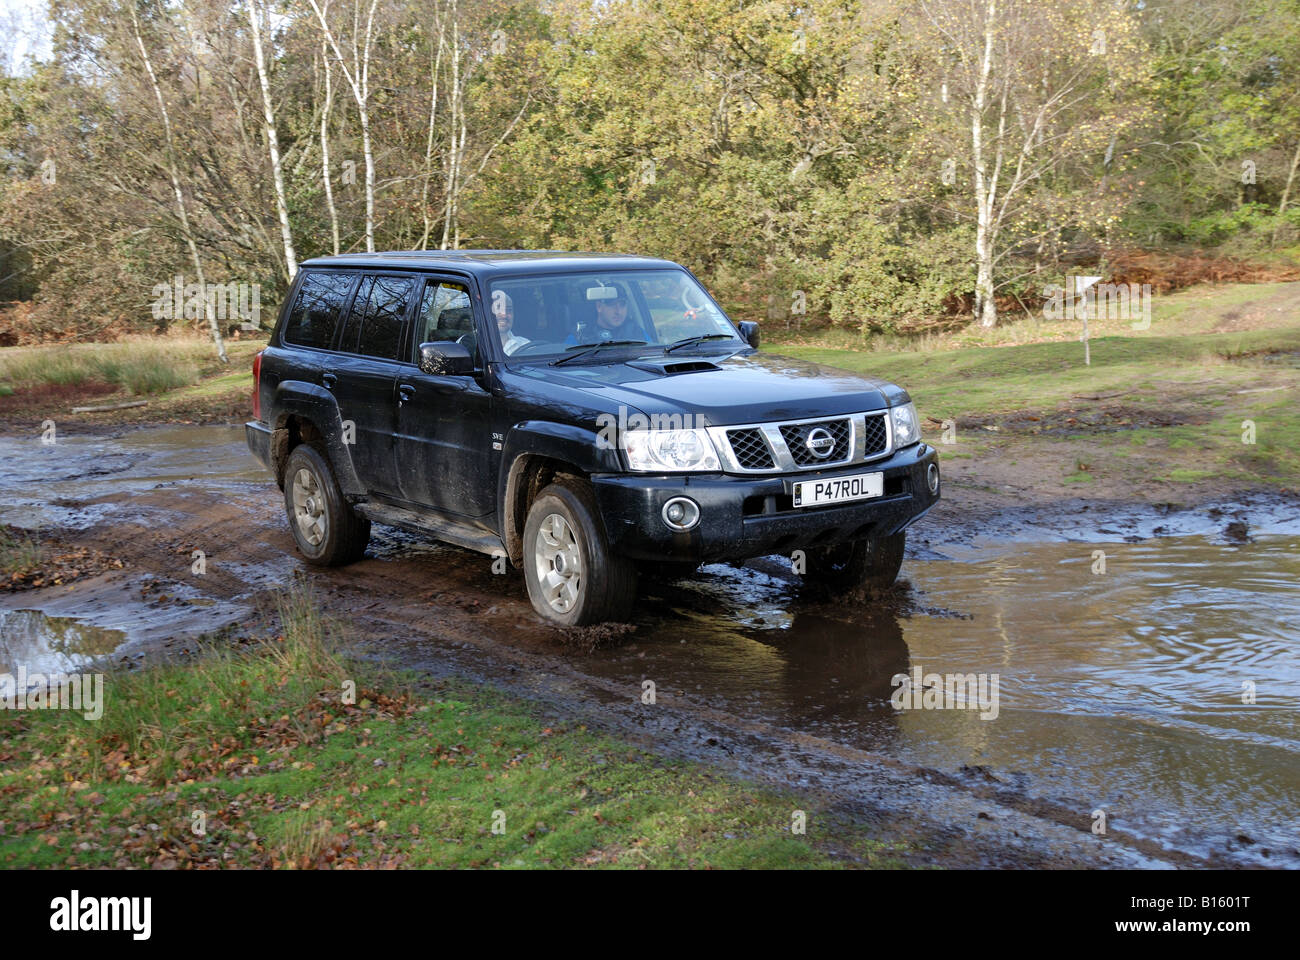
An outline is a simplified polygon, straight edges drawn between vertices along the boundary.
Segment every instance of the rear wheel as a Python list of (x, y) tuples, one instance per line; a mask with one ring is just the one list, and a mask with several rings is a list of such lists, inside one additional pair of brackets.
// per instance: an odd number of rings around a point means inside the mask
[(878, 591), (888, 587), (896, 581), (902, 564), (906, 539), (905, 531), (888, 537), (871, 540), (861, 540), (808, 551), (806, 573), (806, 578), (837, 589), (863, 588), (869, 591)]
[(363, 555), (370, 536), (370, 521), (359, 515), (344, 500), (328, 461), (322, 453), (308, 444), (299, 444), (290, 454), (286, 463), (284, 494), (289, 523), (299, 551), (308, 562), (328, 567), (356, 561)]
[(591, 489), (583, 482), (575, 480), (553, 483), (542, 490), (529, 508), (523, 536), (524, 569), (529, 597), (535, 609), (547, 618), (567, 626), (581, 626), (609, 620), (627, 620), (635, 600), (637, 574), (632, 562), (610, 551)]

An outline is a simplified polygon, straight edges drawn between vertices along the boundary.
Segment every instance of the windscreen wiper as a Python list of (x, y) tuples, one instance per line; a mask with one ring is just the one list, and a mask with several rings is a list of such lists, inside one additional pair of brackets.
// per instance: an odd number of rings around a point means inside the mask
[(601, 341), (592, 345), (575, 345), (567, 348), (568, 351), (580, 350), (580, 352), (551, 361), (550, 366), (556, 366), (591, 355), (606, 347), (636, 345), (644, 345), (648, 342), (641, 340), (626, 339), (624, 340), (617, 340)]
[(735, 339), (732, 334), (720, 333), (713, 333), (688, 337), (675, 341), (664, 348), (664, 354), (669, 353), (676, 349), (697, 343), (718, 339)]

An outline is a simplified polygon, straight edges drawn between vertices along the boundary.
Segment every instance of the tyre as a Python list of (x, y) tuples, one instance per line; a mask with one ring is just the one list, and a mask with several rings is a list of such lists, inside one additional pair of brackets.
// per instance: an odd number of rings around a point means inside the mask
[(308, 562), (323, 566), (335, 566), (361, 559), (370, 538), (370, 521), (357, 514), (345, 501), (326, 457), (314, 447), (304, 443), (294, 448), (286, 461), (284, 495), (289, 524), (299, 551)]
[(529, 507), (523, 535), (523, 564), (529, 597), (535, 609), (546, 618), (566, 626), (582, 626), (610, 620), (626, 620), (630, 615), (636, 595), (637, 572), (631, 561), (610, 551), (592, 490), (585, 482), (565, 480), (545, 487)]
[(870, 592), (881, 591), (896, 582), (902, 564), (907, 533), (900, 532), (889, 537), (873, 540), (860, 540), (819, 549), (808, 550), (805, 578), (838, 589), (864, 589)]

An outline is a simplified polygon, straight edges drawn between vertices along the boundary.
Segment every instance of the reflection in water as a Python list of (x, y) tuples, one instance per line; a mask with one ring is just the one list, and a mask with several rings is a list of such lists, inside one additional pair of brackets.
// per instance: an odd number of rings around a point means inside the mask
[[(1227, 546), (1192, 537), (1130, 544), (1018, 544), (972, 550), (957, 560), (910, 561), (903, 569), (922, 599), (962, 612), (962, 619), (918, 613), (902, 617), (864, 607), (808, 603), (788, 583), (751, 569), (707, 566), (695, 580), (666, 584), (648, 583), (641, 628), (628, 646), (586, 657), (583, 668), (604, 676), (653, 678), (658, 689), (942, 770), (981, 765), (996, 779), (1087, 812), (1102, 806), (1115, 826), (1196, 848), (1230, 843), (1240, 856), (1275, 862), (1300, 845), (1300, 653), (1296, 641), (1300, 610), (1300, 537), (1262, 537), (1255, 543)], [(984, 721), (977, 710), (895, 710), (889, 703), (892, 676), (911, 671), (999, 676), (998, 718)], [(1106, 549), (1106, 573), (1093, 573), (1098, 546)]]
[(21, 667), (27, 676), (73, 672), (96, 657), (111, 653), (127, 639), (122, 631), (94, 627), (73, 619), (48, 617), (36, 610), (0, 611), (0, 693), (7, 693), (8, 676), (16, 676)]
[(650, 611), (630, 643), (585, 657), (582, 668), (600, 676), (623, 677), (634, 671), (654, 681), (660, 694), (674, 694), (744, 715), (758, 715), (783, 725), (806, 728), (813, 723), (871, 732), (873, 741), (893, 737), (899, 720), (890, 702), (893, 675), (909, 671), (909, 656), (899, 619), (892, 612), (792, 605), (790, 583), (754, 570), (719, 565), (706, 567), (695, 579), (666, 584), (651, 580), (643, 582), (643, 609)]

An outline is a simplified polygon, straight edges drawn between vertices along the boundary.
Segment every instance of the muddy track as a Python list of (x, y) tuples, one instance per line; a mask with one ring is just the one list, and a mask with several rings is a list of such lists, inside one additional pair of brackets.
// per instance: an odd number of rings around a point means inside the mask
[[(411, 540), (396, 531), (379, 530), (369, 557), (344, 569), (307, 571), (324, 609), (346, 619), (355, 654), (437, 676), (457, 676), (487, 683), (535, 702), (548, 717), (614, 733), (667, 756), (697, 760), (806, 795), (808, 809), (830, 809), (869, 822), (881, 837), (920, 848), (919, 862), (956, 866), (1206, 866), (1208, 862), (1112, 831), (1105, 843), (1090, 835), (1091, 821), (1078, 811), (1018, 794), (973, 772), (968, 780), (717, 708), (683, 690), (660, 687), (654, 706), (640, 704), (640, 676), (621, 680), (591, 675), (574, 666), (569, 655), (576, 639), (551, 627), (528, 606), (520, 575), (495, 576), (481, 556), (452, 547), (416, 546), (417, 557), (391, 557), (411, 550)], [(137, 521), (90, 527), (77, 538), (124, 559), (129, 567), (77, 586), (76, 596), (42, 605), (48, 614), (92, 616), (97, 608), (122, 608), (150, 580), (158, 585), (144, 593), (156, 624), (151, 641), (137, 644), (131, 652), (145, 659), (157, 651), (189, 651), (198, 632), (215, 626), (211, 607), (193, 603), (196, 599), (269, 612), (274, 591), (300, 569), (283, 515), (273, 502), (263, 505), (167, 488), (121, 499), (122, 506), (141, 515)], [(669, 583), (645, 584), (655, 602), (690, 606), (693, 598)], [(203, 578), (189, 576), (192, 549), (204, 549), (210, 564)]]
[[(84, 497), (70, 496), (78, 481), (73, 469), (48, 503), (54, 514), (45, 523), (64, 540), (122, 559), (126, 566), (65, 586), (0, 596), (2, 609), (30, 608), (126, 630), (132, 639), (115, 656), (134, 662), (191, 652), (199, 636), (232, 624), (259, 629), (270, 614), (274, 592), (303, 572), (324, 608), (347, 622), (349, 641), (356, 655), (434, 676), (458, 676), (494, 686), (532, 701), (550, 723), (581, 722), (669, 756), (696, 760), (793, 791), (809, 811), (830, 811), (867, 823), (882, 840), (906, 843), (916, 864), (994, 867), (1190, 867), (1255, 865), (1238, 850), (1158, 841), (1113, 817), (1105, 837), (1093, 836), (1089, 795), (1048, 794), (976, 763), (942, 768), (837, 732), (843, 715), (869, 723), (888, 714), (888, 678), (909, 662), (900, 624), (916, 614), (959, 621), (968, 614), (944, 609), (945, 598), (901, 590), (890, 609), (848, 605), (800, 588), (775, 560), (758, 561), (741, 570), (706, 568), (707, 590), (686, 582), (645, 582), (636, 629), (593, 653), (589, 638), (553, 629), (530, 609), (519, 573), (494, 574), (491, 559), (377, 526), (366, 559), (340, 570), (305, 569), (296, 555), (275, 485), (229, 467), (231, 449), (209, 451), (223, 465), (210, 480), (201, 459), (192, 460), (192, 478), (165, 471), (113, 486), (122, 464), (107, 456), (82, 463), (83, 476), (107, 478)], [(1015, 505), (974, 487), (950, 489), (942, 510), (916, 529), (908, 559), (935, 557), (994, 531), (1012, 539), (1074, 528), (1138, 541), (1156, 529), (1211, 534), (1239, 521), (1248, 529), (1298, 511), (1291, 502), (1258, 502), (1248, 511), (1231, 503), (1188, 512), (1148, 505), (1071, 503)], [(803, 651), (771, 674), (776, 703), (764, 684), (711, 687), (728, 669), (727, 659), (689, 650), (685, 637), (708, 624), (736, 596), (729, 619), (802, 618)], [(833, 635), (850, 631), (876, 639), (848, 654)], [(682, 633), (680, 654), (661, 645), (665, 628)], [(756, 602), (742, 592), (752, 580), (776, 600)], [(642, 680), (658, 684), (655, 704), (641, 703)], [(1272, 864), (1288, 865), (1294, 850), (1274, 849)], [(204, 551), (206, 572), (192, 573), (194, 550)]]

